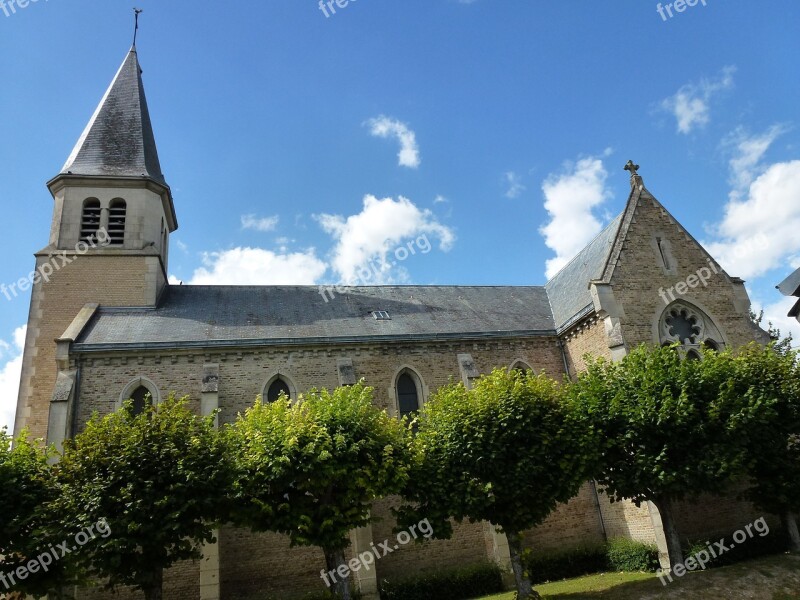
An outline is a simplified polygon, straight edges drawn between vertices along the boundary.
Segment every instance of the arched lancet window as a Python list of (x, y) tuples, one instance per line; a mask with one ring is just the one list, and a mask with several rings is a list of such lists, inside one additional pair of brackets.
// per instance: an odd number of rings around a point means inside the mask
[(167, 228), (165, 223), (162, 218), (161, 233), (161, 244), (162, 260), (166, 265), (168, 255), (167, 236)]
[(698, 352), (698, 351), (694, 349), (690, 349), (686, 354), (686, 359), (689, 360), (701, 360), (701, 356)]
[(282, 392), (287, 398), (291, 399), (292, 396), (290, 388), (286, 381), (280, 377), (277, 377), (269, 386), (267, 390), (266, 397), (267, 402), (272, 403), (278, 400)]
[(101, 221), (101, 208), (100, 201), (94, 197), (84, 200), (81, 221), (81, 229), (80, 236), (82, 240), (88, 243), (96, 239), (97, 233), (100, 227)]
[(126, 202), (121, 199), (115, 199), (111, 201), (109, 209), (109, 217), (108, 232), (111, 245), (123, 245), (125, 237), (126, 211)]
[(530, 365), (525, 362), (521, 360), (516, 360), (512, 365), (510, 371), (517, 371), (523, 374), (531, 374), (533, 371)]
[(121, 408), (127, 400), (133, 400), (132, 411), (134, 415), (142, 413), (146, 406), (159, 404), (161, 400), (158, 388), (152, 381), (144, 377), (137, 377), (128, 383), (122, 391), (118, 399), (117, 405), (117, 409)]
[(400, 374), (397, 380), (396, 389), (399, 411), (401, 418), (410, 415), (414, 415), (420, 409), (420, 395), (416, 379), (407, 371)]
[(131, 395), (132, 404), (130, 408), (130, 411), (133, 416), (137, 416), (145, 412), (145, 408), (152, 405), (152, 397), (150, 391), (144, 386), (140, 386), (135, 389)]

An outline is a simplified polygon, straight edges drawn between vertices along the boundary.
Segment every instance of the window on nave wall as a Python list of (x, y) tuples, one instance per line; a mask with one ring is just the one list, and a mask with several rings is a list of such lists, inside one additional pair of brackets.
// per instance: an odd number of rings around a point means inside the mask
[(420, 396), (417, 382), (410, 372), (402, 372), (397, 380), (396, 391), (399, 411), (401, 418), (408, 415), (412, 416), (417, 413), (420, 408)]
[(133, 416), (137, 416), (145, 412), (145, 409), (152, 404), (152, 397), (150, 391), (144, 386), (138, 386), (131, 395), (132, 404), (130, 410), (130, 411)]
[(270, 403), (277, 401), (282, 392), (287, 398), (291, 399), (291, 391), (286, 381), (279, 377), (278, 376), (269, 386), (266, 396), (267, 401)]

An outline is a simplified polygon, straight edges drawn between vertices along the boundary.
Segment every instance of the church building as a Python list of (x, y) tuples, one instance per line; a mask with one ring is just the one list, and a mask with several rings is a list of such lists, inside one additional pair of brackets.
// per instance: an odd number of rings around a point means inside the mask
[[(768, 338), (749, 318), (750, 302), (742, 280), (726, 273), (646, 187), (636, 165), (629, 163), (631, 192), (621, 213), (545, 286), (350, 286), (326, 300), (317, 286), (175, 286), (168, 283), (169, 243), (179, 223), (171, 189), (163, 174), (147, 106), (136, 46), (132, 47), (62, 169), (47, 184), (54, 201), (49, 239), (35, 255), (39, 276), (33, 286), (15, 426), (58, 446), (81, 430), (94, 411), (105, 414), (119, 409), (125, 400), (158, 402), (172, 392), (187, 396), (198, 414), (220, 409), (220, 423), (231, 422), (260, 396), (272, 400), (282, 391), (293, 397), (312, 387), (332, 388), (365, 379), (375, 390), (375, 403), (397, 417), (418, 410), (435, 390), (453, 378), (469, 382), (496, 367), (529, 369), (559, 378), (582, 371), (586, 354), (617, 360), (638, 344), (680, 343), (690, 359), (704, 347), (722, 349)], [(268, 597), (292, 599), (324, 589), (319, 574), (325, 560), (318, 549), (292, 548), (285, 537), (223, 527), (202, 561), (182, 563), (165, 574), (166, 600), (253, 600)], [(574, 499), (561, 507), (542, 526), (526, 533), (524, 541), (541, 552), (622, 537), (655, 543), (666, 552), (661, 521), (655, 506), (612, 502), (589, 481)], [(452, 540), (407, 545), (353, 574), (365, 598), (376, 598), (377, 582), (488, 562), (509, 566), (508, 541), (488, 523), (456, 525)], [(731, 530), (757, 516), (749, 505), (724, 498), (684, 505), (677, 513), (682, 532), (697, 538)], [(394, 536), (388, 498), (375, 507), (376, 523), (352, 532), (349, 557)], [(99, 590), (82, 590), (78, 599), (103, 598)]]

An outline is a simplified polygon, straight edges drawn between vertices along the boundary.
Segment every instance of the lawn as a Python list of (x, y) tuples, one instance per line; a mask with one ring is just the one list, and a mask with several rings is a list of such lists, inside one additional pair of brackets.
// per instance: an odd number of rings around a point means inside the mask
[[(633, 573), (608, 573), (534, 586), (545, 600), (669, 600), (673, 599), (692, 600), (724, 599), (729, 600), (789, 600), (800, 599), (800, 556), (779, 555), (746, 562), (735, 565), (702, 572), (691, 573), (664, 586), (655, 574)], [(486, 597), (481, 600), (513, 600), (513, 592)]]

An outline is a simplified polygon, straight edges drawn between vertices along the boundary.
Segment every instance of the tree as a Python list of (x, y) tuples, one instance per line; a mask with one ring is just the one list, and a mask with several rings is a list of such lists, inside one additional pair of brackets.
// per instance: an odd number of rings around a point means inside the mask
[(740, 470), (744, 457), (727, 426), (735, 409), (721, 392), (732, 377), (732, 356), (727, 353), (706, 352), (702, 360), (684, 360), (676, 347), (640, 347), (630, 352), (619, 364), (599, 360), (590, 361), (587, 371), (580, 375), (573, 389), (574, 395), (596, 419), (597, 426), (604, 434), (601, 464), (597, 474), (597, 481), (604, 486), (613, 500), (631, 499), (637, 506), (646, 501), (653, 502), (661, 515), (672, 569), (683, 562), (679, 532), (675, 521), (674, 506), (676, 502), (705, 492), (721, 493)]
[(238, 419), (230, 431), (237, 453), (238, 473), (235, 496), (234, 522), (257, 531), (273, 531), (287, 535), (292, 545), (319, 546), (324, 552), (327, 570), (322, 572), (323, 578), (341, 598), (348, 600), (350, 596), (349, 576), (339, 576), (335, 571), (345, 563), (345, 550), (349, 545), (349, 531), (371, 523), (370, 510), (375, 499), (399, 492), (405, 483), (411, 460), (409, 435), (402, 422), (375, 407), (372, 401), (372, 389), (361, 382), (353, 386), (336, 388), (333, 392), (312, 390), (292, 404), (285, 396), (268, 405), (259, 400)]
[(747, 473), (749, 486), (744, 495), (759, 508), (780, 516), (790, 539), (791, 549), (800, 553), (800, 535), (797, 523), (797, 512), (800, 507), (800, 416), (800, 364), (797, 353), (778, 343), (773, 343), (765, 348), (754, 344), (743, 349), (735, 359), (735, 382), (728, 390), (732, 402), (741, 402), (741, 412), (731, 423), (736, 438), (743, 443), (747, 453)]
[(176, 400), (172, 394), (164, 403), (149, 407), (141, 414), (133, 417), (130, 401), (122, 410), (104, 417), (93, 416), (82, 433), (64, 444), (64, 451), (56, 470), (61, 495), (55, 506), (74, 527), (90, 528), (100, 522), (106, 523), (111, 535), (93, 540), (74, 555), (97, 577), (107, 579), (106, 588), (128, 585), (143, 591), (147, 600), (161, 600), (163, 571), (179, 561), (200, 558), (202, 543), (213, 541), (213, 526), (223, 516), (225, 495), (231, 483), (232, 470), (227, 447), (214, 427), (214, 417), (199, 417), (190, 411), (185, 400)]
[[(778, 351), (782, 352), (791, 351), (793, 339), (791, 332), (785, 337), (783, 336), (781, 331), (779, 328), (775, 327), (772, 321), (768, 321), (767, 329), (766, 332), (770, 339), (774, 342), (774, 346)], [(764, 318), (764, 312), (763, 308), (757, 315), (752, 309), (749, 312), (750, 318), (753, 323), (761, 329)]]
[(512, 565), (519, 599), (539, 598), (521, 564), (522, 532), (543, 522), (558, 504), (569, 501), (589, 477), (596, 454), (596, 436), (587, 417), (579, 412), (561, 385), (544, 375), (497, 369), (477, 381), (470, 391), (462, 384), (451, 384), (439, 389), (424, 407), (420, 415), (416, 441), (422, 453), (412, 473), (403, 495), (410, 502), (397, 511), (400, 524), (416, 522), (421, 515), (430, 520), (437, 538), (449, 538), (452, 534), (451, 520), (487, 521), (501, 528), (508, 538)]
[(53, 517), (45, 508), (56, 496), (56, 485), (48, 462), (51, 452), (38, 443), (29, 439), (26, 430), (13, 440), (3, 428), (0, 432), (0, 536), (0, 594), (14, 592), (41, 598), (53, 591), (57, 596), (61, 586), (75, 579), (76, 574), (68, 561), (54, 561), (46, 549), (59, 537)]

